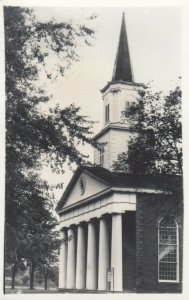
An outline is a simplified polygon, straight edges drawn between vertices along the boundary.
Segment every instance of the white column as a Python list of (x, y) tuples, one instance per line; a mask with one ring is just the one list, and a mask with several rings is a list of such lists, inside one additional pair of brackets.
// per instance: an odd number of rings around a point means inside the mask
[(98, 281), (98, 290), (106, 290), (107, 288), (106, 275), (107, 269), (109, 266), (109, 252), (108, 233), (108, 228), (107, 223), (105, 219), (101, 218), (100, 221), (99, 240), (99, 254)]
[(66, 279), (67, 261), (67, 243), (66, 234), (66, 230), (64, 229), (65, 230), (61, 230), (61, 235), (62, 243), (60, 248), (59, 265), (59, 288), (66, 288)]
[(112, 232), (111, 259), (111, 267), (114, 268), (114, 291), (122, 291), (123, 289), (123, 274), (122, 267), (123, 269), (122, 262), (122, 215), (120, 214), (113, 214), (112, 217)]
[(66, 287), (69, 289), (71, 289), (75, 288), (75, 261), (76, 263), (75, 250), (76, 243), (75, 240), (75, 233), (73, 229), (74, 228), (69, 228), (67, 233), (68, 237), (68, 244), (67, 261), (67, 283)]
[(85, 233), (84, 228), (79, 223), (78, 227), (77, 244), (77, 255), (76, 274), (76, 288), (79, 289), (84, 289), (85, 287), (85, 277), (86, 273), (85, 268), (85, 242), (86, 244)]
[(96, 247), (96, 242), (95, 225), (91, 222), (89, 222), (88, 225), (88, 237), (87, 256), (87, 265), (86, 284), (86, 289), (91, 289), (89, 290), (97, 289), (97, 266)]

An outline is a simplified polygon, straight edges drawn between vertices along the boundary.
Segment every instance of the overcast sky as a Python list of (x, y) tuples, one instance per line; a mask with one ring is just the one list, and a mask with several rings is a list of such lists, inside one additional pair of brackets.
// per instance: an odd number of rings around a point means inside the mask
[[(47, 85), (48, 92), (54, 96), (51, 105), (58, 103), (62, 106), (65, 106), (74, 103), (82, 108), (81, 113), (90, 116), (92, 120), (99, 121), (95, 128), (96, 133), (102, 128), (102, 102), (100, 90), (111, 79), (113, 70), (121, 24), (122, 13), (125, 12), (127, 30), (130, 53), (134, 74), (135, 82), (151, 83), (154, 89), (167, 91), (174, 87), (178, 78), (181, 74), (180, 47), (181, 43), (180, 38), (180, 9), (172, 7), (164, 8), (155, 7), (151, 8), (100, 8), (43, 8), (35, 8), (36, 15), (41, 21), (45, 21), (54, 18), (58, 21), (69, 21), (77, 23), (82, 22), (93, 13), (97, 13), (97, 18), (91, 22), (90, 26), (96, 31), (96, 36), (93, 47), (89, 47), (85, 45), (78, 50), (81, 57), (79, 62), (75, 63), (71, 70), (66, 73), (64, 78)], [(62, 177), (64, 183), (68, 182), (72, 174), (68, 171)], [(60, 176), (51, 176), (46, 170), (45, 174), (54, 182), (60, 180)], [(93, 152), (89, 149), (89, 153), (92, 157)]]

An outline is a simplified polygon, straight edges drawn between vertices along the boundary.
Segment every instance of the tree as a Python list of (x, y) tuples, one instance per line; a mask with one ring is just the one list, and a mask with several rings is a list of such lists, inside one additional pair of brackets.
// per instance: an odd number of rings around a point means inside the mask
[[(90, 142), (91, 128), (93, 122), (89, 122), (87, 118), (79, 115), (79, 109), (73, 105), (61, 110), (58, 105), (47, 114), (41, 114), (38, 105), (50, 99), (41, 88), (35, 85), (41, 66), (46, 66), (46, 59), (50, 56), (52, 51), (59, 57), (61, 65), (57, 65), (57, 72), (63, 75), (66, 68), (70, 67), (74, 60), (78, 60), (78, 55), (75, 50), (76, 46), (76, 38), (80, 37), (84, 39), (88, 36), (95, 33), (83, 25), (76, 29), (69, 24), (64, 23), (58, 24), (54, 22), (50, 22), (46, 24), (39, 23), (32, 14), (31, 10), (13, 7), (7, 7), (5, 10), (5, 24), (6, 74), (6, 125), (7, 133), (6, 137), (7, 143), (7, 162), (11, 163), (15, 162), (19, 168), (30, 168), (37, 165), (38, 160), (42, 154), (49, 155), (52, 162), (56, 161), (56, 166), (62, 168), (62, 164), (68, 156), (71, 161), (80, 162), (87, 157), (79, 152), (77, 146), (80, 141)], [(47, 78), (52, 78), (53, 74), (47, 74)]]
[[(47, 262), (55, 263), (57, 259), (58, 252), (60, 243), (59, 233), (56, 227), (58, 223), (56, 218), (52, 216), (52, 208), (51, 199), (48, 199), (47, 195), (44, 195), (43, 191), (37, 190), (38, 187), (33, 187), (36, 189), (32, 191), (32, 195), (28, 202), (30, 202), (30, 208), (25, 211), (25, 227), (22, 233), (23, 235), (22, 246), (24, 250), (22, 250), (22, 254), (29, 269), (30, 273), (30, 289), (34, 289), (34, 279), (35, 271), (42, 268), (43, 270), (47, 267)], [(34, 186), (36, 181), (34, 179)]]
[[(89, 158), (77, 148), (80, 143), (92, 143), (92, 128), (93, 122), (89, 121), (87, 117), (80, 115), (80, 109), (74, 105), (61, 109), (58, 105), (47, 113), (41, 113), (39, 107), (41, 103), (47, 103), (50, 98), (38, 83), (39, 73), (45, 72), (47, 80), (55, 79), (59, 76), (63, 76), (65, 71), (79, 58), (77, 51), (77, 41), (82, 41), (89, 45), (91, 39), (94, 35), (94, 31), (85, 25), (76, 26), (66, 23), (57, 23), (53, 20), (47, 23), (42, 23), (37, 20), (32, 10), (18, 7), (4, 7), (5, 33), (5, 64), (6, 86), (6, 198), (5, 221), (5, 256), (7, 263), (12, 264), (13, 276), (13, 282), (12, 286), (14, 289), (14, 280), (17, 269), (26, 262), (30, 265), (31, 287), (36, 266), (40, 263), (44, 254), (40, 252), (46, 242), (41, 237), (48, 227), (48, 222), (52, 223), (48, 232), (50, 237), (50, 231), (54, 230), (55, 222), (47, 209), (50, 196), (44, 193), (45, 188), (49, 191), (48, 183), (41, 181), (35, 173), (42, 169), (44, 161), (51, 166), (52, 170), (56, 172), (63, 172), (63, 165), (67, 159), (78, 164)], [(48, 66), (48, 59), (53, 56), (56, 60), (56, 72), (52, 73)], [(51, 252), (55, 251), (51, 248), (45, 257), (50, 260)], [(43, 227), (42, 217), (46, 216), (46, 223)], [(58, 241), (56, 234), (51, 242)]]
[[(36, 201), (32, 208), (33, 210), (32, 217), (32, 221), (29, 217), (29, 224), (27, 224), (27, 238), (23, 239), (26, 244), (26, 251), (25, 256), (30, 269), (30, 288), (33, 289), (34, 277), (34, 272), (37, 270), (42, 270), (44, 276), (45, 288), (47, 290), (47, 280), (50, 272), (52, 268), (57, 261), (58, 252), (61, 241), (59, 236), (59, 232), (56, 227), (58, 223), (55, 217), (53, 217), (51, 212), (52, 206), (50, 199), (47, 204), (47, 196), (43, 195), (43, 191), (39, 200), (39, 191), (34, 195), (33, 201)], [(38, 221), (40, 218), (40, 222)]]
[(12, 288), (14, 288), (14, 281), (16, 273), (19, 268), (24, 268), (29, 267), (30, 273), (30, 288), (33, 289), (34, 275), (35, 272), (46, 260), (55, 262), (59, 247), (60, 242), (59, 233), (56, 228), (58, 223), (56, 218), (52, 216), (52, 210), (53, 206), (51, 198), (48, 191), (48, 184), (45, 190), (45, 183), (31, 173), (30, 178), (26, 178), (23, 181), (26, 192), (24, 194), (20, 193), (22, 190), (19, 185), (18, 194), (15, 196), (19, 196), (19, 203), (17, 208), (13, 200), (12, 203), (14, 207), (9, 204), (7, 208), (5, 247), (5, 256), (7, 263), (11, 264), (12, 268)]
[(119, 155), (117, 160), (114, 164), (114, 170), (118, 171), (122, 171), (130, 173), (143, 174), (182, 174), (182, 148), (181, 144), (182, 140), (181, 109), (181, 90), (178, 85), (174, 90), (170, 91), (168, 95), (165, 95), (161, 92), (152, 93), (151, 89), (149, 87), (139, 92), (139, 98), (136, 106), (131, 106), (129, 110), (123, 112), (123, 119), (129, 123), (130, 129), (133, 132), (133, 136), (129, 142), (128, 152), (124, 152)]

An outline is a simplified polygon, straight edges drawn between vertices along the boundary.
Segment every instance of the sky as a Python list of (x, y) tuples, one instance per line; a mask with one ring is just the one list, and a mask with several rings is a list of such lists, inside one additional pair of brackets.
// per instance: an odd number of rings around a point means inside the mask
[[(81, 113), (90, 117), (91, 120), (98, 121), (93, 130), (96, 134), (102, 127), (102, 110), (103, 104), (100, 91), (112, 77), (113, 68), (117, 49), (122, 17), (122, 13), (125, 12), (126, 23), (129, 47), (135, 82), (150, 83), (154, 90), (162, 90), (167, 93), (178, 81), (178, 77), (181, 76), (181, 34), (180, 9), (176, 7), (141, 7), (127, 8), (123, 7), (89, 8), (41, 7), (36, 7), (35, 12), (38, 19), (44, 22), (53, 18), (57, 21), (63, 22), (82, 23), (91, 15), (95, 13), (98, 17), (89, 24), (95, 31), (95, 39), (91, 48), (85, 44), (80, 46), (79, 51), (80, 61), (74, 64), (70, 70), (66, 72), (64, 78), (59, 78), (56, 82), (46, 83), (42, 77), (40, 82), (45, 85), (48, 93), (54, 95), (51, 101), (48, 105), (53, 106), (57, 102), (62, 108), (72, 103), (81, 107)], [(64, 189), (73, 174), (67, 167), (64, 175), (53, 175), (47, 167), (43, 174), (44, 178), (53, 183), (64, 181)], [(89, 147), (84, 149), (90, 156), (92, 162), (93, 160), (93, 150)], [(58, 200), (63, 191), (59, 189), (56, 193)]]

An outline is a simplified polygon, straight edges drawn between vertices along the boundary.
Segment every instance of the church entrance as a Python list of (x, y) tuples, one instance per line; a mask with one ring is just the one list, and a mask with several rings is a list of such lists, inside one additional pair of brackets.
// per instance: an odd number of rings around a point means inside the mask
[(123, 216), (123, 228), (122, 233), (123, 231), (123, 290), (135, 290), (136, 286), (136, 212), (132, 211), (128, 212), (126, 212)]

